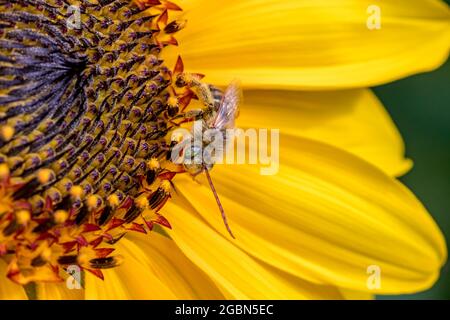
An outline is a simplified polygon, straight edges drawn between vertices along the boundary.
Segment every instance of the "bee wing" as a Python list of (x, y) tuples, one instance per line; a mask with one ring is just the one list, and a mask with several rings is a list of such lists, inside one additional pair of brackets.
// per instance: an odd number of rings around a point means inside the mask
[(235, 124), (235, 120), (239, 114), (239, 106), (242, 99), (242, 93), (239, 81), (233, 81), (228, 87), (223, 95), (223, 97), (219, 108), (217, 114), (213, 123), (213, 127), (220, 130), (225, 129), (234, 128)]

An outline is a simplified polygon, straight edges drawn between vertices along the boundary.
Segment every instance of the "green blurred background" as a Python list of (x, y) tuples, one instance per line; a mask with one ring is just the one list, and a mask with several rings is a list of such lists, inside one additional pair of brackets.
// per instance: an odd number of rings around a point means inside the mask
[[(403, 136), (406, 146), (407, 156), (414, 161), (414, 168), (405, 176), (400, 179), (421, 199), (445, 234), (448, 245), (450, 241), (450, 60), (443, 66), (434, 72), (415, 76), (393, 83), (375, 88), (374, 91), (384, 104), (388, 110)], [(413, 295), (404, 296), (378, 297), (382, 299), (393, 299), (450, 299), (450, 263), (443, 268), (440, 279), (433, 288), (425, 292)]]

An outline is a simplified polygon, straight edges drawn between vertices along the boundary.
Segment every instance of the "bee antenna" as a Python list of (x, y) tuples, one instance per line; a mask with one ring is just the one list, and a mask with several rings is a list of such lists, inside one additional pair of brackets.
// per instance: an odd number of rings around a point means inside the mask
[(227, 229), (227, 230), (233, 239), (235, 239), (235, 236), (234, 236), (228, 223), (228, 221), (225, 212), (221, 203), (218, 195), (213, 183), (210, 175), (208, 170), (205, 165), (204, 168), (204, 170), (211, 189), (213, 193), (220, 211), (222, 216), (223, 221)]

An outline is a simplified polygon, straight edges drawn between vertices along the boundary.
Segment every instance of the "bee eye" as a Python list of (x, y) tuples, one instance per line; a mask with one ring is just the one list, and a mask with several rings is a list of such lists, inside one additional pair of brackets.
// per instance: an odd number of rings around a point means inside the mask
[(180, 88), (181, 88), (186, 86), (186, 83), (184, 79), (180, 76), (178, 76), (176, 80), (175, 85)]
[(177, 107), (169, 107), (168, 110), (168, 114), (170, 117), (174, 117), (179, 112), (179, 108)]

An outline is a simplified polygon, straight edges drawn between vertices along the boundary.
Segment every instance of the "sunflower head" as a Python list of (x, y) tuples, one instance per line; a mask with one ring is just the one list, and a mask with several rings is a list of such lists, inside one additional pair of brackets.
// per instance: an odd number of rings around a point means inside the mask
[(168, 132), (178, 125), (173, 119), (189, 104), (192, 94), (188, 89), (182, 90), (173, 84), (174, 73), (165, 64), (160, 55), (165, 47), (176, 44), (174, 34), (184, 26), (184, 21), (169, 21), (170, 12), (182, 9), (169, 1), (87, 0), (13, 0), (8, 2), (0, 1), (0, 193), (2, 200), (0, 211), (0, 257), (9, 263), (8, 277), (21, 284), (37, 281), (61, 281), (61, 270), (74, 263), (102, 278), (101, 269), (117, 266), (122, 260), (113, 254), (115, 244), (128, 231), (147, 233), (156, 225), (170, 228), (170, 223), (158, 212), (170, 197), (171, 182), (178, 168), (168, 161), (171, 144), (167, 139)]

